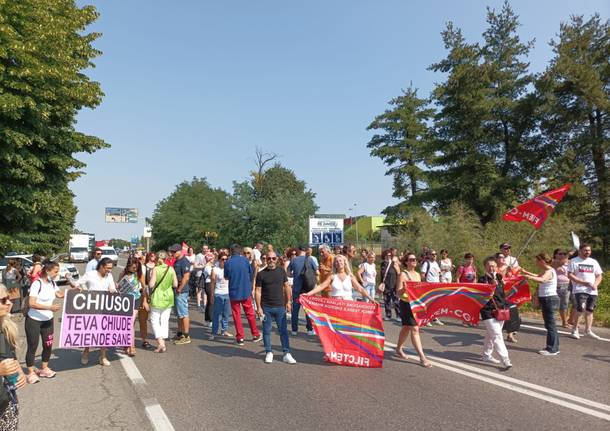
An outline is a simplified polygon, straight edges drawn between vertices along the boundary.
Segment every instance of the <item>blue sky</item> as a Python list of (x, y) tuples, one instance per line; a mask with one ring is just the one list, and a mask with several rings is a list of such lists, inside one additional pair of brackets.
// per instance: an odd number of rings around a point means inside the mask
[[(104, 223), (104, 207), (136, 207), (143, 216), (151, 216), (158, 201), (170, 194), (178, 183), (195, 177), (206, 177), (211, 184), (232, 192), (232, 180), (245, 180), (252, 168), (255, 146), (280, 155), (282, 164), (293, 170), (316, 194), (320, 212), (345, 213), (356, 203), (356, 213), (374, 215), (393, 202), (391, 178), (384, 176), (385, 167), (379, 160), (370, 157), (366, 144), (372, 134), (365, 129), (374, 117), (387, 108), (387, 102), (412, 82), (424, 97), (442, 77), (426, 68), (446, 55), (439, 33), (449, 20), (462, 29), (468, 41), (479, 41), (485, 26), (486, 5), (500, 9), (502, 1), (284, 1), (138, 1), (132, 0), (78, 1), (78, 5), (95, 4), (102, 16), (89, 30), (104, 33), (94, 46), (104, 52), (88, 75), (101, 83), (105, 96), (99, 108), (79, 113), (77, 129), (103, 138), (112, 148), (78, 157), (87, 163), (86, 174), (71, 185), (78, 211), (76, 227), (96, 234), (98, 239), (142, 234), (143, 223), (126, 225)], [(529, 59), (534, 72), (542, 71), (552, 54), (547, 42), (558, 33), (559, 24), (573, 14), (600, 13), (605, 20), (610, 16), (610, 5), (607, 1), (519, 1), (510, 2), (521, 19), (520, 37), (537, 40)]]

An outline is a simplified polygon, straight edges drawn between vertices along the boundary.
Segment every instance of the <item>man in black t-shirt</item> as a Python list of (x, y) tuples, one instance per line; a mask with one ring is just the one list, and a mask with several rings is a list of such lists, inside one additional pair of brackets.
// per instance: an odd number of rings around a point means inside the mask
[(271, 340), (272, 322), (274, 319), (279, 330), (283, 353), (283, 362), (290, 364), (295, 364), (296, 362), (290, 353), (286, 314), (291, 311), (291, 301), (292, 293), (288, 282), (287, 275), (283, 268), (277, 266), (277, 256), (275, 252), (271, 251), (267, 253), (267, 264), (266, 268), (257, 274), (255, 296), (257, 307), (257, 313), (260, 317), (264, 317), (263, 322), (263, 338), (266, 354), (265, 359), (265, 363), (271, 363), (273, 359)]
[(190, 271), (191, 263), (186, 257), (182, 255), (182, 248), (179, 244), (175, 244), (168, 249), (175, 256), (174, 268), (178, 282), (178, 286), (175, 290), (175, 307), (178, 320), (178, 331), (174, 341), (176, 345), (182, 345), (192, 343), (189, 334), (190, 324), (188, 307)]

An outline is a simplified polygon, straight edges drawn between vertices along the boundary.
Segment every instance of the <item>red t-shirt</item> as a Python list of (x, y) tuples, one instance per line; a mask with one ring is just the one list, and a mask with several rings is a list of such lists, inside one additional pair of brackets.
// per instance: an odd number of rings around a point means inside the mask
[(458, 282), (465, 283), (476, 283), (476, 268), (472, 265), (466, 267), (461, 264), (458, 269), (457, 276)]

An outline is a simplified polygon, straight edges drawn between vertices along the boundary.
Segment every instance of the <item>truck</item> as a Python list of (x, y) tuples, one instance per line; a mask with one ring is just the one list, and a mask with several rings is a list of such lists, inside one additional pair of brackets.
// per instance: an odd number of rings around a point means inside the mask
[(91, 249), (90, 251), (90, 238), (89, 234), (70, 234), (69, 249), (69, 258), (70, 262), (88, 262)]

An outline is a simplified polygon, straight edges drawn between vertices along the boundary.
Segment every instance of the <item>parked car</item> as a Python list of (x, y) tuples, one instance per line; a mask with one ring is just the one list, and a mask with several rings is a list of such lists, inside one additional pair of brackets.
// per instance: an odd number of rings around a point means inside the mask
[(31, 254), (17, 254), (7, 253), (4, 257), (0, 258), (0, 271), (2, 271), (6, 268), (9, 259), (14, 260), (20, 260), (23, 268), (26, 272), (29, 270), (33, 263)]
[(115, 266), (116, 264), (117, 266), (119, 257), (114, 248), (109, 246), (101, 246), (103, 247), (98, 247), (101, 249), (102, 253), (102, 258), (110, 258), (113, 262)]
[(71, 277), (73, 280), (77, 280), (81, 277), (75, 265), (71, 263), (64, 261), (69, 259), (69, 255), (65, 254), (53, 256), (50, 260), (60, 263), (59, 272), (57, 276), (54, 280), (58, 285), (64, 285), (68, 283), (65, 275), (69, 272)]

